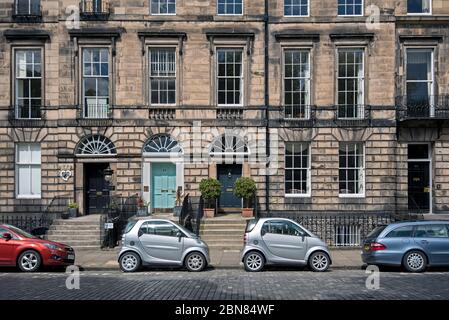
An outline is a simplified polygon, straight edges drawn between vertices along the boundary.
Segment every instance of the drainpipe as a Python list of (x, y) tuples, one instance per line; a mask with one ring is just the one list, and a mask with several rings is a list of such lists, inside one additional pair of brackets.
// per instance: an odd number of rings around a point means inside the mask
[(264, 19), (264, 72), (264, 101), (266, 113), (266, 152), (267, 160), (266, 164), (265, 185), (265, 193), (266, 211), (267, 217), (270, 213), (269, 198), (269, 188), (270, 180), (268, 171), (269, 167), (270, 147), (269, 119), (269, 81), (269, 0), (265, 0)]

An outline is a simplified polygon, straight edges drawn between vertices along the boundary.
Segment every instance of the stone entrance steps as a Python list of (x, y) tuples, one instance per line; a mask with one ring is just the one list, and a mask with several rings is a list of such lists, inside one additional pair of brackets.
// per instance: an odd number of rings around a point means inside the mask
[(214, 218), (204, 219), (200, 227), (200, 233), (201, 239), (207, 243), (210, 249), (223, 250), (241, 250), (243, 247), (243, 238), (246, 226), (247, 219), (242, 218), (239, 214), (227, 214), (229, 215), (219, 216)]
[(95, 249), (100, 248), (101, 244), (100, 233), (100, 215), (91, 215), (93, 216), (88, 216), (66, 220), (62, 219), (55, 220), (49, 229), (46, 235), (46, 239), (53, 241), (62, 243), (71, 246), (75, 249)]

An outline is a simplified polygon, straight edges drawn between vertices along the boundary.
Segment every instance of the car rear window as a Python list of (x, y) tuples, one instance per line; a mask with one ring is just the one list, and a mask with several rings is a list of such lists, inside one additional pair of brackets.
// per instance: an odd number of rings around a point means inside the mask
[(130, 232), (137, 222), (138, 221), (132, 221), (128, 222), (128, 223), (125, 228), (124, 233), (125, 234), (129, 232)]
[(395, 238), (408, 237), (412, 237), (414, 227), (410, 225), (411, 226), (405, 226), (399, 227), (395, 229), (388, 233), (387, 238)]
[(377, 227), (368, 234), (366, 238), (370, 239), (378, 237), (381, 233), (386, 227), (387, 226), (379, 226)]
[(256, 219), (252, 219), (248, 221), (247, 220), (246, 233), (247, 233), (252, 231), (256, 225), (258, 220)]

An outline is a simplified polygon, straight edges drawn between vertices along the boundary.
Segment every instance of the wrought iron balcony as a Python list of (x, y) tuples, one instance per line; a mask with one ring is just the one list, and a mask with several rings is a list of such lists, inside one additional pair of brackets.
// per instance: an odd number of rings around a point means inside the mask
[(419, 96), (398, 96), (396, 99), (397, 121), (402, 122), (412, 120), (444, 120), (449, 119), (449, 95), (433, 95), (425, 96), (421, 95)]
[(311, 127), (314, 125), (316, 118), (316, 107), (311, 105), (290, 105), (282, 107), (281, 116), (285, 123), (289, 123), (295, 126), (302, 127)]
[(103, 20), (108, 18), (110, 14), (110, 7), (109, 0), (81, 0), (80, 5), (80, 18), (87, 20)]
[(347, 127), (351, 127), (368, 126), (371, 121), (371, 109), (369, 105), (363, 105), (360, 104), (356, 105), (336, 105), (335, 116), (335, 122), (338, 126)]
[(77, 118), (80, 119), (92, 119), (96, 120), (101, 119), (111, 119), (112, 117), (112, 108), (107, 104), (85, 104), (79, 108), (78, 111)]
[(13, 13), (13, 18), (16, 20), (27, 20), (25, 21), (34, 20), (38, 20), (42, 18), (42, 9), (40, 0), (15, 0), (14, 4)]

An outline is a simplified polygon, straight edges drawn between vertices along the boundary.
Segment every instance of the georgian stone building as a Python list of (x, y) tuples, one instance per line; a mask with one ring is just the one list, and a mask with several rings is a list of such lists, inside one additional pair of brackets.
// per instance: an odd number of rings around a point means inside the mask
[(104, 204), (101, 195), (105, 193), (104, 170), (109, 166), (113, 171), (114, 194), (126, 197), (138, 194), (156, 211), (169, 211), (173, 208), (176, 190), (180, 188), (191, 195), (198, 195), (199, 182), (206, 177), (217, 177), (223, 184), (223, 193), (218, 205), (223, 209), (241, 207), (241, 201), (232, 195), (233, 182), (240, 176), (250, 176), (257, 182), (258, 210), (269, 214), (294, 213), (447, 213), (448, 209), (449, 172), (446, 163), (449, 157), (448, 98), (449, 4), (441, 0), (250, 0), (3, 0), (0, 4), (0, 212), (4, 214), (42, 211), (58, 198), (78, 203), (82, 215), (100, 212)]

